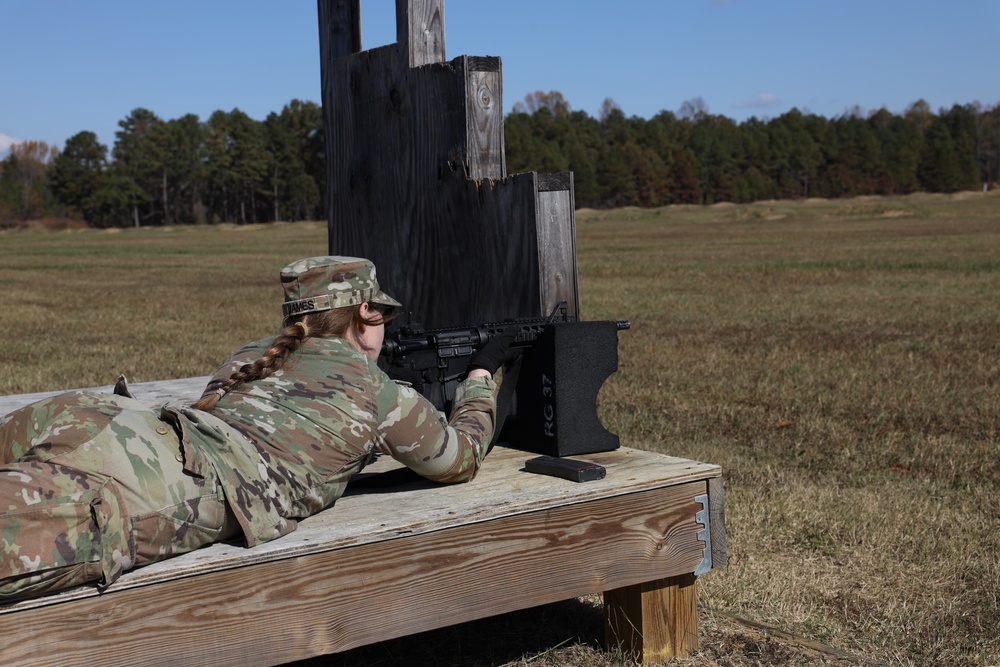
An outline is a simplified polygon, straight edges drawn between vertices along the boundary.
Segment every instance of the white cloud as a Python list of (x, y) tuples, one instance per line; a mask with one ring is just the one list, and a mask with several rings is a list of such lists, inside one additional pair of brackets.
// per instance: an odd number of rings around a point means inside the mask
[(734, 108), (742, 109), (763, 108), (772, 108), (780, 105), (780, 100), (777, 95), (765, 92), (733, 104)]
[(3, 158), (7, 156), (12, 145), (18, 143), (22, 142), (18, 139), (14, 138), (0, 132), (0, 158)]

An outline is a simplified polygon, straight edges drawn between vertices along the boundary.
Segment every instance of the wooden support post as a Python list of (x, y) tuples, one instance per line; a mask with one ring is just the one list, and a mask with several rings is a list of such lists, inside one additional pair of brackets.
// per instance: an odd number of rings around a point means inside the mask
[(575, 237), (575, 198), (573, 172), (564, 172), (555, 174), (539, 174), (536, 192), (537, 224), (542, 312), (547, 315), (560, 303), (566, 303), (569, 315), (579, 318), (579, 305)]
[(725, 568), (728, 564), (724, 500), (724, 480), (721, 476), (708, 481), (708, 486), (712, 568)]
[(610, 649), (618, 646), (628, 658), (646, 663), (658, 663), (693, 654), (698, 648), (697, 619), (697, 578), (691, 573), (607, 591), (604, 595), (605, 610), (606, 646)]
[(466, 135), (465, 144), (467, 177), (476, 180), (489, 178), (500, 179), (506, 176), (505, 147), (503, 129), (502, 76), (500, 59), (487, 57), (467, 57), (465, 59)]
[(360, 0), (338, 0), (318, 3), (321, 56), (321, 69), (335, 59), (359, 52), (362, 48)]
[(396, 0), (396, 14), (397, 42), (407, 57), (406, 65), (411, 68), (445, 61), (444, 0)]

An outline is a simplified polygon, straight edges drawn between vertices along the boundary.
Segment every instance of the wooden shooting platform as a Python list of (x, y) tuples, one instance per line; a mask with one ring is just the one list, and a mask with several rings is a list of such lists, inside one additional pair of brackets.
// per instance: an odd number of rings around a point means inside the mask
[[(581, 484), (522, 471), (528, 452), (496, 447), (473, 482), (442, 486), (421, 480), (394, 485), (393, 461), (381, 460), (357, 477), (335, 506), (300, 523), (294, 533), (254, 548), (223, 543), (127, 573), (104, 593), (88, 587), (0, 607), (0, 655), (5, 663), (23, 665), (276, 665), (490, 616), (595, 593), (604, 594), (607, 644), (648, 663), (691, 653), (697, 648), (697, 576), (726, 563), (722, 476), (718, 466), (627, 448), (582, 456), (607, 468), (606, 478)], [(444, 61), (444, 0), (396, 0), (397, 44), (361, 51), (360, 0), (318, 0), (326, 138), (329, 253), (369, 257), (378, 266), (380, 282), (428, 327), (547, 315), (560, 303), (579, 320), (572, 174), (505, 174), (500, 58), (463, 56)], [(135, 395), (151, 405), (198, 398), (208, 378), (133, 384)], [(46, 394), (0, 397), (0, 416)]]
[[(383, 458), (364, 471), (332, 508), (301, 522), (294, 533), (254, 548), (222, 543), (126, 573), (102, 595), (87, 587), (0, 607), (0, 653), (4, 663), (28, 666), (73, 665), (277, 665), (481, 618), (596, 593), (604, 593), (608, 643), (650, 663), (697, 649), (696, 573), (725, 562), (725, 537), (721, 472), (717, 466), (626, 448), (586, 456), (607, 468), (605, 479), (578, 483), (521, 471), (530, 453), (498, 446), (490, 453), (478, 477), (468, 484), (442, 485), (419, 481), (391, 484), (397, 463)], [(138, 399), (151, 403), (198, 397), (208, 377), (131, 385)], [(0, 397), (0, 415), (51, 393)]]

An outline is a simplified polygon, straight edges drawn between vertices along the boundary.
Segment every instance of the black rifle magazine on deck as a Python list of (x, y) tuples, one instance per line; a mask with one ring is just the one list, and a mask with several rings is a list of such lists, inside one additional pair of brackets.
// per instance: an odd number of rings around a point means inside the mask
[(582, 482), (603, 479), (607, 473), (604, 467), (594, 463), (573, 459), (548, 456), (540, 456), (525, 461), (525, 470), (532, 473), (543, 474), (559, 477), (576, 482)]

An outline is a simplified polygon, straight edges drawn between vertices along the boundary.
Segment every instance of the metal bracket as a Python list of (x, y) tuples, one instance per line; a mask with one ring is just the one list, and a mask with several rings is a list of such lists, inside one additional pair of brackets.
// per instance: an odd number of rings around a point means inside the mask
[(712, 557), (709, 518), (709, 498), (708, 494), (696, 495), (694, 501), (702, 505), (702, 510), (698, 511), (695, 516), (695, 522), (704, 527), (697, 532), (696, 537), (705, 544), (703, 559), (693, 574), (698, 577), (712, 569)]

